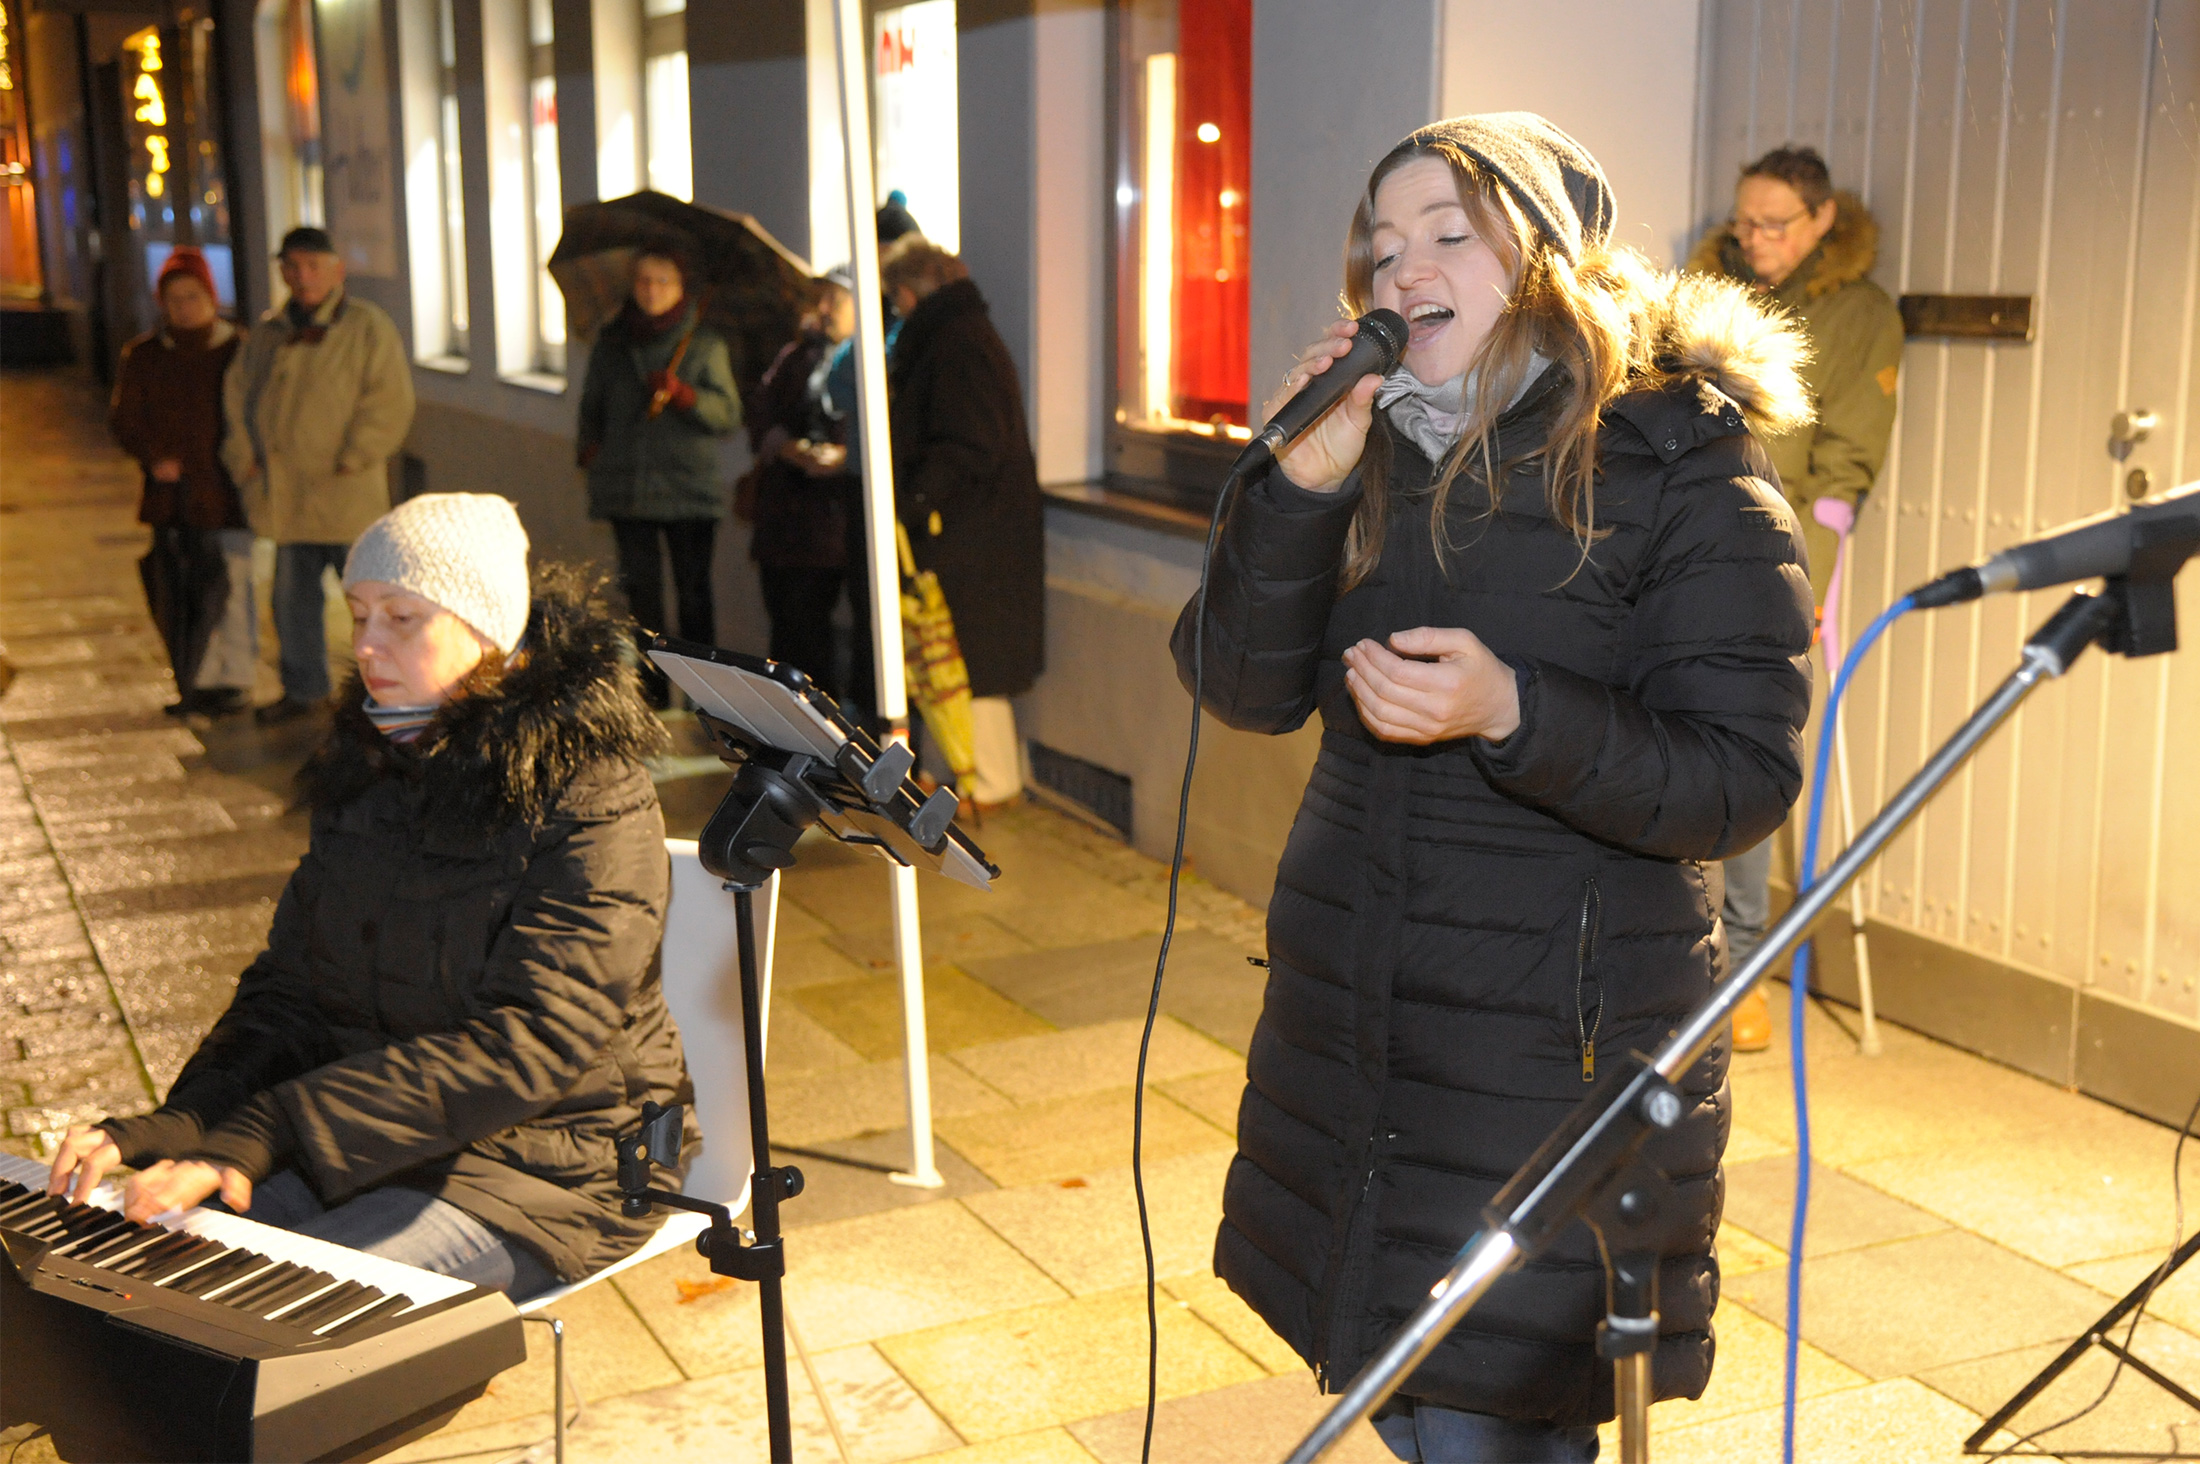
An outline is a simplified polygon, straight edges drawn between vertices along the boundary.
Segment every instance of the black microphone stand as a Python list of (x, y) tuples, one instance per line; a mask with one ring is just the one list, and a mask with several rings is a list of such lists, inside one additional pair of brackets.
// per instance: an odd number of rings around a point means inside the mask
[(1534, 1256), (1579, 1218), (1595, 1227), (1607, 1266), (1608, 1317), (1598, 1328), (1598, 1355), (1614, 1363), (1622, 1464), (1647, 1464), (1651, 1366), (1657, 1331), (1654, 1244), (1669, 1187), (1666, 1177), (1638, 1156), (1647, 1139), (1678, 1124), (1687, 1106), (1675, 1084), (1712, 1045), (1743, 998), (1975, 750), (2043, 681), (2061, 676), (2092, 643), (2129, 658), (2176, 650), (2175, 575), (2200, 546), (2200, 534), (2182, 522), (2163, 522), (2142, 530), (2128, 574), (2110, 578), (2101, 593), (2076, 591), (2027, 642), (2019, 666), (1796, 901), (1746, 962), (1653, 1054), (1631, 1053), (1600, 1088), (1585, 1099), (1483, 1211), (1484, 1227), (1462, 1250), (1425, 1302), (1348, 1386), (1336, 1404), (1288, 1457), (1288, 1464), (1312, 1464), (1385, 1401), (1504, 1273)]
[[(805, 1179), (798, 1167), (758, 1163), (751, 1182), (752, 1229), (744, 1239), (727, 1206), (651, 1186), (649, 1173), (656, 1163), (678, 1163), (682, 1145), (683, 1108), (644, 1102), (641, 1127), (617, 1141), (618, 1181), (624, 1215), (641, 1219), (657, 1204), (710, 1215), (711, 1227), (696, 1238), (696, 1247), (714, 1273), (758, 1284), (770, 1458), (774, 1464), (793, 1464), (782, 1286), (786, 1265), (778, 1212), (780, 1201), (800, 1195)], [(735, 897), (743, 1031), (752, 1154), (764, 1162), (771, 1154), (764, 1079), (759, 962), (756, 952), (753, 900), (756, 886), (728, 884)]]
[(788, 1250), (779, 1230), (779, 1203), (803, 1192), (803, 1172), (792, 1165), (772, 1165), (772, 1128), (763, 1097), (763, 998), (757, 962), (757, 885), (729, 885), (741, 962), (741, 1056), (748, 1067), (748, 1146), (758, 1165), (747, 1192), (751, 1229), (745, 1239), (725, 1205), (654, 1186), (648, 1179), (652, 1167), (679, 1163), (682, 1109), (642, 1102), (642, 1126), (618, 1141), (618, 1193), (626, 1196), (619, 1209), (637, 1221), (657, 1204), (711, 1216), (711, 1228), (695, 1238), (695, 1253), (710, 1262), (713, 1275), (757, 1282), (757, 1310), (763, 1331), (763, 1411), (773, 1464), (793, 1464), (794, 1424), (788, 1403), (788, 1336), (781, 1282), (788, 1273)]
[(719, 703), (747, 719), (747, 725), (697, 709), (698, 722), (736, 778), (698, 839), (698, 861), (734, 895), (752, 1165), (751, 1230), (744, 1238), (727, 1206), (651, 1186), (652, 1166), (679, 1163), (683, 1137), (683, 1109), (645, 1102), (640, 1127), (616, 1142), (623, 1214), (640, 1219), (656, 1204), (707, 1214), (713, 1223), (695, 1242), (713, 1272), (758, 1284), (770, 1457), (774, 1464), (793, 1464), (782, 1283), (787, 1269), (778, 1206), (802, 1193), (805, 1181), (798, 1167), (771, 1165), (763, 1044), (763, 1006), (753, 898), (775, 873), (794, 867), (796, 842), (821, 821), (842, 842), (861, 845), (897, 863), (931, 865), (959, 853), (980, 879), (999, 873), (952, 825), (958, 801), (947, 789), (923, 797), (909, 779), (915, 760), (905, 744), (876, 744), (769, 662), (659, 638), (650, 654), (669, 670), (732, 668), (732, 680), (682, 684), (693, 693), (723, 691), (737, 700)]

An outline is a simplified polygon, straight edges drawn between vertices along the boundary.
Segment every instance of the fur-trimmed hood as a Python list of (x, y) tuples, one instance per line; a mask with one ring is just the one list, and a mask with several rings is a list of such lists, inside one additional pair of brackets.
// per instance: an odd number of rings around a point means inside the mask
[[(1814, 252), (1798, 268), (1804, 298), (1817, 299), (1867, 276), (1875, 264), (1880, 230), (1873, 215), (1858, 195), (1847, 191), (1835, 191), (1836, 212), (1835, 223)], [(1728, 225), (1722, 221), (1702, 236), (1685, 266), (1687, 273), (1723, 277), (1754, 286), (1758, 283)]]
[(355, 672), (340, 696), (332, 732), (297, 774), (302, 803), (318, 810), (347, 805), (385, 777), (417, 778), (424, 786), (423, 805), (438, 831), (481, 837), (518, 823), (537, 824), (549, 814), (579, 775), (602, 762), (636, 763), (666, 746), (665, 730), (642, 700), (635, 664), (633, 623), (612, 602), (607, 579), (593, 570), (553, 564), (536, 569), (525, 637), (500, 676), (449, 701), (413, 744), (391, 744), (366, 716), (364, 684)]
[(1637, 298), (1638, 355), (1649, 363), (1637, 372), (1630, 389), (1664, 390), (1687, 379), (1703, 380), (1734, 401), (1759, 437), (1779, 436), (1809, 424), (1814, 416), (1810, 393), (1801, 374), (1812, 353), (1808, 336), (1786, 313), (1768, 307), (1760, 293), (1734, 280), (1692, 273), (1660, 273), (1640, 282)]

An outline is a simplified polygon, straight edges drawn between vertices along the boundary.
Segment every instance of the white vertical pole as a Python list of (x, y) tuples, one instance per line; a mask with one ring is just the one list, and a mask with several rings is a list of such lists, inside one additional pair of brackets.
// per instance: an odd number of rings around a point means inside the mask
[[(857, 417), (865, 490), (878, 709), (892, 740), (908, 741), (908, 708), (903, 656), (899, 569), (893, 531), (896, 522), (877, 242), (867, 70), (869, 47), (858, 0), (834, 0), (856, 317)], [(920, 922), (914, 869), (896, 864), (890, 871), (895, 949), (903, 996), (908, 1113), (913, 1155), (909, 1171), (890, 1176), (896, 1182), (934, 1189), (945, 1183), (937, 1170), (932, 1130)]]

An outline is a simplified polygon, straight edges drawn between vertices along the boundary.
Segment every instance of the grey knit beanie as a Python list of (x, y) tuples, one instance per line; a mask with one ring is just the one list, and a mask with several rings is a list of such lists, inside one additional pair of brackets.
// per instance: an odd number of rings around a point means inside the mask
[(491, 494), (447, 493), (422, 495), (402, 503), (369, 526), (350, 549), (343, 575), (345, 589), (365, 580), (391, 584), (429, 600), (452, 612), (507, 655), (518, 645), (529, 615), (528, 537), (511, 502)]
[(1570, 263), (1578, 265), (1586, 248), (1608, 242), (1615, 219), (1615, 199), (1599, 164), (1581, 144), (1538, 114), (1525, 111), (1467, 115), (1436, 122), (1407, 136), (1401, 147), (1444, 141), (1453, 144), (1490, 169), (1548, 241)]

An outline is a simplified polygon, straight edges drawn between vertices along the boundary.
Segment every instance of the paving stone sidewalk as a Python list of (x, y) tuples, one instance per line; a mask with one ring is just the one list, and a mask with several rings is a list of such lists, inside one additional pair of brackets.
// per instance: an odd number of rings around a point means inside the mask
[[(775, 1133), (811, 1184), (787, 1209), (790, 1309), (855, 1460), (1089, 1464), (1139, 1457), (1146, 1326), (1128, 1156), (1131, 1073), (1165, 892), (1165, 869), (1073, 819), (1030, 805), (990, 819), (977, 836), (1005, 873), (991, 896), (928, 879), (922, 889), (941, 1191), (907, 1190), (885, 1176), (906, 1161), (898, 1008), (883, 871), (826, 842), (810, 841), (785, 887), (773, 992), (770, 1068)], [(226, 999), (305, 840), (286, 787), (313, 729), (264, 737), (244, 718), (180, 725), (159, 711), (174, 695), (136, 585), (135, 475), (99, 432), (96, 398), (74, 376), (0, 376), (0, 637), (21, 672), (0, 713), (0, 1148), (36, 1155), (69, 1120), (148, 1108)], [(1815, 1461), (1953, 1461), (1976, 1422), (2158, 1260), (2172, 1240), (2171, 1131), (1896, 1028), (1878, 1059), (1857, 1056), (1839, 1010), (1807, 1021), (1818, 1158), (1804, 1300), (1801, 1455)], [(1207, 1269), (1260, 982), (1258, 911), (1191, 879), (1150, 1066), (1147, 1177), (1162, 1290), (1157, 1461), (1279, 1459), (1323, 1411), (1308, 1372)], [(693, 1255), (676, 1255), (584, 1292), (564, 1308), (571, 1371), (586, 1402), (570, 1442), (576, 1462), (764, 1458), (755, 1289), (711, 1278)], [(1723, 1461), (1777, 1458), (1787, 1209), (1795, 1146), (1784, 1045), (1736, 1064), (1717, 1372), (1705, 1398), (1654, 1410), (1657, 1459)], [(530, 1327), (531, 1358), (398, 1461), (511, 1459), (550, 1433), (547, 1339)], [(2128, 1374), (2108, 1403), (2052, 1441), (2070, 1449), (2200, 1449), (2200, 1419)], [(2159, 1297), (2138, 1349), (2171, 1375), (2200, 1385), (2200, 1267)], [(668, 764), (660, 790), (675, 828), (698, 828), (725, 782), (685, 760)], [(795, 1369), (800, 1459), (838, 1458), (810, 1381)], [(2077, 1409), (2107, 1377), (2096, 1358), (2025, 1413), (2028, 1426)], [(1333, 1456), (1361, 1462), (1390, 1457), (1364, 1429)], [(20, 1464), (54, 1455), (19, 1432), (0, 1436)]]

